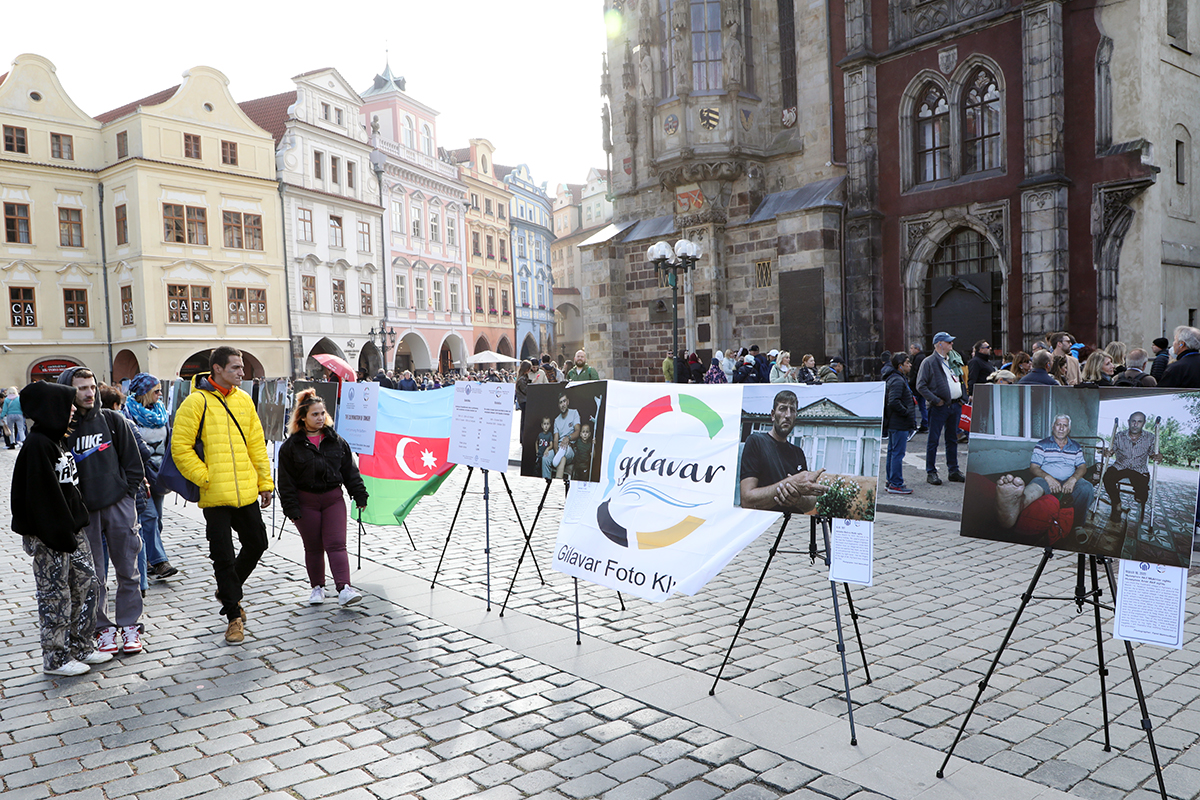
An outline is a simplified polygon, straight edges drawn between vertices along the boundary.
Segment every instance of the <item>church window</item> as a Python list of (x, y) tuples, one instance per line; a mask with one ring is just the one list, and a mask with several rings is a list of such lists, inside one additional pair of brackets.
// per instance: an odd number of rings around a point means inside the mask
[(721, 3), (717, 0), (690, 0), (692, 48), (693, 84), (695, 91), (715, 91), (723, 89), (723, 65)]
[(962, 106), (963, 174), (998, 168), (1001, 164), (1001, 99), (996, 79), (987, 69), (979, 68), (972, 75), (966, 86)]
[(944, 91), (934, 83), (929, 83), (920, 94), (916, 108), (914, 137), (915, 177), (917, 183), (926, 183), (944, 179), (949, 176), (949, 144), (948, 140), (949, 108)]

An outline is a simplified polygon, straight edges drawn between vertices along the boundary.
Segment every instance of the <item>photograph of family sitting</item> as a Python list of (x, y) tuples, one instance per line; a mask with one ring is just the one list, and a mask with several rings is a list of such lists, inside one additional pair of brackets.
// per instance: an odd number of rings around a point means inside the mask
[(528, 390), (526, 407), (522, 411), (522, 476), (560, 479), (590, 482), (598, 480), (603, 439), (603, 411), (605, 406), (606, 384), (598, 381), (573, 385), (561, 384), (531, 385)]
[(1174, 566), (1189, 566), (1197, 527), (1196, 511), (1200, 474), (1191, 441), (1200, 437), (1200, 393), (1147, 389), (1088, 389), (1033, 386), (980, 387), (972, 416), (970, 461), (967, 469), (961, 534), (967, 536)]

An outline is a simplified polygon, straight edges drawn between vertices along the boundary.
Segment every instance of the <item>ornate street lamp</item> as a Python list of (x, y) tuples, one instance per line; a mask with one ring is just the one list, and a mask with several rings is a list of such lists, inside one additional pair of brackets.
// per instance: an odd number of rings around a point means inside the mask
[(661, 241), (648, 247), (647, 258), (655, 266), (656, 274), (660, 272), (665, 273), (668, 285), (672, 288), (672, 358), (675, 364), (675, 381), (679, 382), (681, 366), (678, 344), (678, 274), (680, 270), (687, 272), (695, 268), (696, 263), (701, 256), (699, 245), (685, 239), (681, 239), (672, 247), (667, 241)]

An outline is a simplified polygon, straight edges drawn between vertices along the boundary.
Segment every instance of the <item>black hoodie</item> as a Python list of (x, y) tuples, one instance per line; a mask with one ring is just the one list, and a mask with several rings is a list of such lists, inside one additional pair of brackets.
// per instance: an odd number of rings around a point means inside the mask
[[(109, 409), (101, 409), (98, 392), (95, 405), (80, 416), (67, 441), (79, 469), (80, 489), (89, 510), (95, 512), (115, 504), (127, 496), (134, 497), (144, 478), (144, 468), (133, 432), (123, 414)], [(72, 368), (63, 372), (58, 379), (59, 384), (71, 387), (74, 375), (80, 368)]]
[(12, 529), (18, 534), (38, 538), (48, 547), (59, 552), (73, 552), (77, 547), (75, 534), (87, 524), (89, 515), (80, 493), (74, 459), (63, 447), (72, 413), (76, 393), (73, 387), (35, 381), (20, 392), (23, 414), (33, 424), (16, 460), (11, 489)]

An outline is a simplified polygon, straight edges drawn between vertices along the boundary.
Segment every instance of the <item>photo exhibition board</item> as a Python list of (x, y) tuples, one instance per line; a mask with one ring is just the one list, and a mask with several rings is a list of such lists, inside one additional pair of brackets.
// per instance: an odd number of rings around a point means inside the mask
[[(763, 510), (739, 507), (738, 465), (745, 441), (770, 415), (771, 404), (779, 391), (791, 392), (792, 407), (812, 415), (804, 427), (821, 459), (837, 466), (837, 471), (816, 480), (841, 489), (838, 510), (868, 524), (874, 518), (874, 486), (878, 468), (883, 384), (859, 384), (844, 386), (681, 386), (599, 381), (564, 388), (531, 386), (523, 434), (523, 473), (552, 479), (559, 476), (555, 439), (590, 418), (595, 424), (590, 476), (572, 481), (551, 564), (562, 572), (654, 601), (664, 600), (676, 591), (693, 595), (742, 549), (779, 518), (780, 509)], [(574, 389), (595, 399), (598, 411), (593, 417), (575, 407)]]
[(962, 536), (1083, 553), (1175, 567), (1190, 567), (1197, 522), (1197, 501), (1200, 482), (1200, 392), (1158, 389), (979, 385), (976, 389), (961, 527)]

